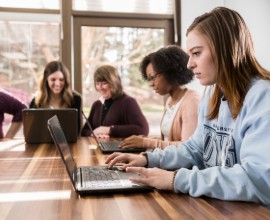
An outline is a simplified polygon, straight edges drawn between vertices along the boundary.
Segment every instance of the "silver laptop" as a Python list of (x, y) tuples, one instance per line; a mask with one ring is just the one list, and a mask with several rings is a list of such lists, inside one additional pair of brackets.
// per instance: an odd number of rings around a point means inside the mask
[(77, 109), (70, 108), (62, 109), (46, 109), (40, 108), (36, 109), (33, 108), (29, 109), (23, 109), (23, 133), (25, 138), (25, 142), (29, 144), (52, 143), (54, 142), (47, 127), (47, 123), (48, 119), (49, 119), (55, 115), (57, 115), (59, 120), (63, 126), (63, 130), (68, 142), (76, 142), (78, 137), (78, 120), (77, 113), (78, 115)]
[(119, 145), (120, 145), (122, 141), (99, 141), (95, 134), (94, 133), (92, 127), (87, 119), (83, 111), (82, 114), (85, 119), (88, 126), (90, 130), (91, 134), (94, 138), (102, 153), (109, 153), (118, 152), (133, 153), (137, 153), (141, 152), (146, 151), (146, 148), (120, 148)]
[(68, 144), (60, 124), (58, 120), (57, 116), (53, 116), (52, 118), (48, 120), (48, 128), (51, 134), (55, 144), (59, 152), (64, 163), (72, 184), (75, 191), (81, 195), (87, 194), (107, 192), (144, 191), (148, 191), (154, 188), (145, 185), (133, 183), (128, 178), (132, 176), (137, 177), (141, 177), (136, 173), (129, 173), (124, 171), (119, 168), (115, 167), (113, 169), (109, 169), (105, 166), (89, 166), (77, 167), (77, 166), (70, 150), (70, 146)]

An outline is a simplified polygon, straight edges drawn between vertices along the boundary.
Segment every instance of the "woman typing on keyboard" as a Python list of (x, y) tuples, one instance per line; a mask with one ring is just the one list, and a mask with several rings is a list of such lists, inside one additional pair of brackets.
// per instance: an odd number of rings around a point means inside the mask
[(255, 56), (251, 35), (242, 17), (235, 11), (223, 7), (219, 7), (195, 19), (187, 31), (187, 50), (189, 54), (188, 68), (192, 70), (202, 85), (209, 86), (204, 96), (200, 109), (197, 128), (189, 140), (181, 143), (177, 146), (168, 146), (164, 150), (156, 148), (153, 152), (148, 152), (143, 155), (115, 153), (109, 156), (106, 162), (110, 167), (119, 162), (126, 163), (123, 167), (129, 172), (136, 172), (144, 176), (144, 178), (131, 178), (132, 181), (146, 184), (160, 189), (171, 190), (177, 193), (187, 193), (194, 197), (207, 196), (223, 200), (236, 201), (248, 201), (262, 204), (270, 208), (270, 135), (266, 134), (270, 127), (270, 72), (261, 66)]
[(160, 124), (160, 129), (161, 133), (160, 137), (143, 137), (134, 135), (122, 141), (121, 148), (125, 149), (134, 148), (141, 148), (143, 147), (153, 149), (157, 147), (162, 149), (170, 145), (177, 145), (182, 141), (186, 141), (194, 132), (197, 125), (198, 113), (198, 109), (200, 98), (200, 94), (194, 90), (190, 89), (186, 85), (192, 81), (194, 77), (193, 72), (187, 68), (188, 56), (179, 46), (171, 45), (151, 53), (144, 57), (140, 65), (140, 69), (143, 79), (147, 81), (149, 85), (155, 92), (164, 97), (168, 96), (166, 101), (163, 115)]

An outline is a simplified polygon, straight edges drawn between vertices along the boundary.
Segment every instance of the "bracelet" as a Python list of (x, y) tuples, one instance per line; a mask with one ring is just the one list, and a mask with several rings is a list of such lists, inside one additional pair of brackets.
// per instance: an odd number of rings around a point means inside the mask
[(172, 177), (171, 188), (173, 192), (174, 190), (174, 183), (176, 175), (178, 171), (179, 170), (175, 170), (173, 173), (173, 179)]
[(148, 167), (148, 156), (146, 152), (141, 152), (140, 155), (145, 157), (146, 159), (146, 163), (145, 167)]

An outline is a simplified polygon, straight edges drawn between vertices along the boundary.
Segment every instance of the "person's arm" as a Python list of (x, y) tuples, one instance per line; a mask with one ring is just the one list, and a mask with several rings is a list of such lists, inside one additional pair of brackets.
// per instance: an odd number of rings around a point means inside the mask
[[(179, 140), (170, 141), (147, 137), (133, 136), (129, 137), (122, 142), (121, 146), (124, 148), (145, 147), (150, 149), (159, 148), (164, 149), (170, 145), (179, 145), (181, 141), (185, 141), (189, 139), (189, 138), (194, 132), (197, 126), (198, 116), (198, 111), (200, 99), (200, 95), (194, 91), (189, 91), (189, 94), (185, 97), (185, 101), (181, 105), (176, 115), (174, 120), (179, 120), (176, 122), (177, 126), (174, 126), (175, 123), (172, 123), (172, 129), (173, 134), (169, 136), (176, 139), (178, 137)], [(179, 134), (179, 124), (181, 127), (181, 134)]]
[(20, 127), (22, 123), (22, 110), (26, 108), (27, 108), (27, 106), (17, 99), (7, 93), (3, 92), (1, 92), (0, 104), (1, 106), (1, 111), (5, 113), (13, 115), (12, 121), (10, 126), (6, 134), (6, 135), (3, 136), (6, 138), (13, 138), (16, 134)]
[(147, 158), (145, 155), (141, 154), (125, 153), (124, 153), (117, 152), (113, 153), (106, 158), (105, 164), (109, 165), (108, 166), (108, 168), (112, 168), (114, 166), (118, 163), (123, 163), (122, 168), (125, 169), (128, 167), (133, 166), (139, 167), (143, 167), (147, 166), (148, 160), (147, 162)]
[[(179, 145), (181, 141), (187, 141), (194, 132), (197, 126), (198, 116), (198, 112), (200, 100), (200, 96), (197, 92), (193, 91), (188, 91), (188, 93), (183, 102), (180, 106), (181, 106), (178, 111), (181, 111), (180, 115), (176, 114), (176, 118), (178, 116), (180, 117), (173, 120), (178, 120), (181, 122), (177, 122), (178, 126), (181, 125), (181, 134), (178, 134), (179, 130), (177, 126), (173, 126), (173, 123), (171, 128), (173, 133), (170, 137), (174, 137), (174, 140), (169, 141), (167, 140), (156, 139), (150, 138), (144, 138), (144, 142), (143, 140), (144, 145), (148, 148), (159, 148), (164, 149), (168, 146), (171, 145), (175, 145), (175, 146)], [(179, 136), (178, 140), (175, 138)]]
[(10, 139), (14, 137), (21, 127), (22, 126), (22, 122), (12, 122), (10, 125), (10, 126), (6, 133), (5, 138), (6, 138)]
[(133, 135), (129, 137), (124, 139), (121, 143), (120, 146), (120, 148), (144, 148), (153, 149), (156, 147), (158, 147), (161, 141), (160, 139), (156, 138), (145, 137), (140, 135)]
[(184, 167), (186, 168), (190, 168), (195, 165), (202, 169), (204, 168), (203, 157), (204, 135), (204, 122), (206, 113), (208, 109), (208, 103), (209, 97), (211, 94), (211, 90), (209, 94), (205, 95), (205, 97), (200, 104), (200, 107), (198, 111), (198, 122), (197, 127), (194, 133), (188, 141), (184, 142), (176, 142), (177, 144), (168, 146), (164, 149), (159, 149), (157, 148), (151, 153), (148, 152), (148, 167), (159, 167), (163, 169), (174, 170)]
[[(199, 158), (195, 147), (199, 144), (196, 132), (188, 142), (185, 142), (177, 149), (171, 146), (162, 151), (157, 149), (152, 154), (148, 152), (148, 163), (150, 167), (161, 167), (167, 169), (180, 168), (175, 177), (174, 186), (174, 191), (178, 193), (187, 193), (195, 197), (204, 195), (222, 200), (245, 201), (250, 201), (264, 204), (270, 206), (270, 150), (269, 146), (270, 140), (270, 135), (265, 135), (265, 131), (269, 130), (270, 124), (270, 111), (269, 107), (270, 91), (259, 93), (259, 88), (257, 87), (249, 98), (249, 100), (245, 100), (246, 105), (243, 108), (235, 123), (237, 123), (237, 127), (234, 128), (233, 150), (228, 154), (227, 161), (231, 161), (231, 157), (236, 159), (230, 167), (217, 165), (209, 167), (205, 167), (204, 163), (208, 162), (207, 151), (212, 149), (207, 149), (204, 143), (200, 143), (202, 147), (206, 151), (203, 158)], [(218, 153), (216, 159), (213, 163), (220, 160)], [(199, 129), (203, 132), (205, 126)], [(203, 135), (200, 139), (204, 140)], [(196, 164), (197, 161), (202, 161)]]

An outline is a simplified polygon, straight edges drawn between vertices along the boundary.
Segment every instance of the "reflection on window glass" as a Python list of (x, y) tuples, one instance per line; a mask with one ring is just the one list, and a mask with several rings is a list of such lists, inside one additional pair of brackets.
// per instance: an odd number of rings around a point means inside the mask
[(41, 75), (46, 63), (52, 60), (59, 59), (59, 24), (26, 22), (10, 22), (6, 21), (2, 22), (0, 20), (0, 31), (2, 39), (0, 42), (0, 75), (1, 79), (0, 83), (1, 87), (11, 88), (22, 91), (27, 96), (31, 96), (36, 91), (40, 75)]
[(25, 8), (42, 9), (59, 9), (59, 0), (28, 0), (24, 1), (20, 0), (0, 0), (0, 7), (4, 7), (21, 8)]
[[(153, 125), (156, 124), (158, 129), (161, 118), (161, 114), (163, 110), (163, 99), (159, 95), (154, 93), (153, 91), (143, 79), (139, 70), (139, 65), (145, 55), (158, 49), (164, 45), (164, 31), (163, 29), (116, 27), (84, 27), (82, 29), (82, 67), (84, 106), (89, 108), (84, 110), (87, 112), (91, 106), (93, 102), (99, 98), (99, 95), (96, 93), (93, 82), (93, 74), (96, 68), (105, 64), (110, 64), (115, 66), (119, 71), (125, 91), (132, 96), (137, 99), (144, 113), (147, 117), (148, 121), (153, 117), (153, 121), (149, 124)], [(160, 134), (158, 130), (153, 131), (150, 127), (150, 133)]]
[[(39, 23), (29, 22), (22, 22), (0, 21), (0, 34), (1, 38), (0, 45), (0, 87), (6, 90), (27, 104), (29, 104), (30, 100), (38, 87), (40, 77), (43, 72), (45, 64), (52, 60), (59, 60), (59, 24), (55, 23), (37, 22)], [(6, 117), (6, 125), (9, 121), (9, 117)]]

